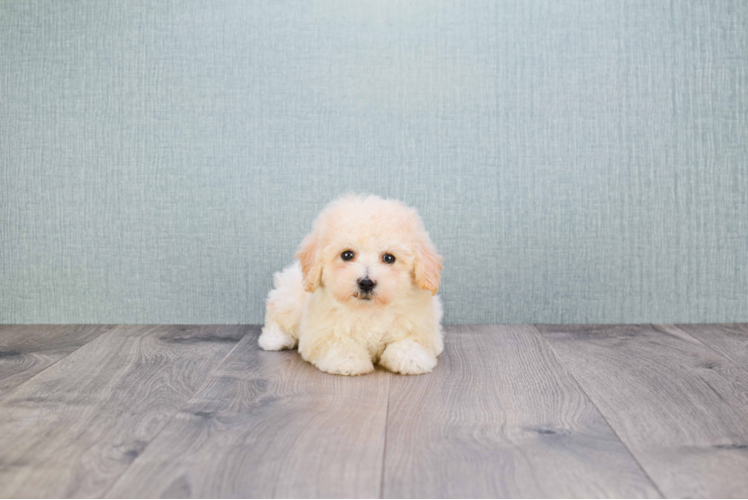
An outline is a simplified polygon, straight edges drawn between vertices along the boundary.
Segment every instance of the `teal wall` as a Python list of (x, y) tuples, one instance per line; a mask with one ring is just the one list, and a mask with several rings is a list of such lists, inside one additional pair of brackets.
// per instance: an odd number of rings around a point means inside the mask
[(748, 4), (744, 1), (466, 1), (462, 2), (164, 1), (5, 1), (0, 11), (0, 323), (260, 323), (272, 273), (287, 264), (318, 211), (333, 197), (350, 190), (398, 198), (418, 208), (445, 260), (442, 292), (447, 323), (598, 322), (748, 322)]

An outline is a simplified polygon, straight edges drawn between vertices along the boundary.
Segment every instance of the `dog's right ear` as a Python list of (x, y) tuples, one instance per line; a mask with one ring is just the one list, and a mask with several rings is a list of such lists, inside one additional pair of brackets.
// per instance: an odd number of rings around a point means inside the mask
[(305, 290), (312, 293), (320, 286), (322, 270), (317, 233), (316, 229), (310, 234), (306, 236), (295, 256), (300, 262), (303, 275), (303, 285)]

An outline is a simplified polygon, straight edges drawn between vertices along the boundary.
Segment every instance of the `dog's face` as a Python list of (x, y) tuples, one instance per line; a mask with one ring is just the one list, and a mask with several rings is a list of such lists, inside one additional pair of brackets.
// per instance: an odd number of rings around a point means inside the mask
[(323, 286), (340, 302), (355, 306), (386, 305), (418, 288), (430, 291), (434, 294), (438, 291), (442, 259), (436, 252), (416, 212), (397, 201), (385, 200), (375, 196), (346, 196), (331, 203), (316, 220), (311, 234), (306, 237), (296, 257), (300, 260), (304, 277), (304, 288), (311, 293)]

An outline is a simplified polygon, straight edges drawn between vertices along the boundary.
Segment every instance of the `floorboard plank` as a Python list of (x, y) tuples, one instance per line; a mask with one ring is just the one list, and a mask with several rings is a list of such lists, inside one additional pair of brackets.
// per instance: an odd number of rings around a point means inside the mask
[(113, 327), (109, 325), (0, 325), (0, 395), (19, 385)]
[(531, 326), (482, 326), (446, 327), (445, 350), (436, 369), (430, 374), (414, 377), (393, 376), (391, 384), (384, 482), (384, 497), (659, 497), (657, 491), (590, 401), (557, 359), (537, 330)]
[(6, 393), (0, 402), (0, 497), (100, 497), (201, 385), (211, 369), (216, 367), (247, 332), (248, 327), (226, 326), (119, 326), (103, 334), (25, 383)]
[(748, 389), (742, 368), (691, 337), (666, 326), (636, 325), (605, 326), (587, 325), (540, 325), (540, 329), (561, 359), (658, 487), (669, 497), (747, 497), (748, 493)]
[(334, 376), (322, 372), (302, 360), (296, 351), (268, 352), (259, 349), (256, 336), (247, 336), (212, 375), (207, 383), (177, 415), (170, 425), (155, 439), (119, 480), (107, 496), (118, 497), (379, 497), (387, 402), (390, 374), (382, 371), (359, 377)]
[(744, 323), (740, 324), (679, 324), (675, 326), (688, 333), (724, 356), (743, 366), (748, 368), (748, 324)]

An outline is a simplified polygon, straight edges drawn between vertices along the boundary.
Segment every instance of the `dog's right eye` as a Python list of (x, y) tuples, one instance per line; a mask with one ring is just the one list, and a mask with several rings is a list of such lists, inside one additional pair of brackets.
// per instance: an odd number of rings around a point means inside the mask
[(341, 255), (342, 260), (347, 261), (349, 261), (353, 259), (355, 255), (353, 251), (349, 250), (345, 250)]

